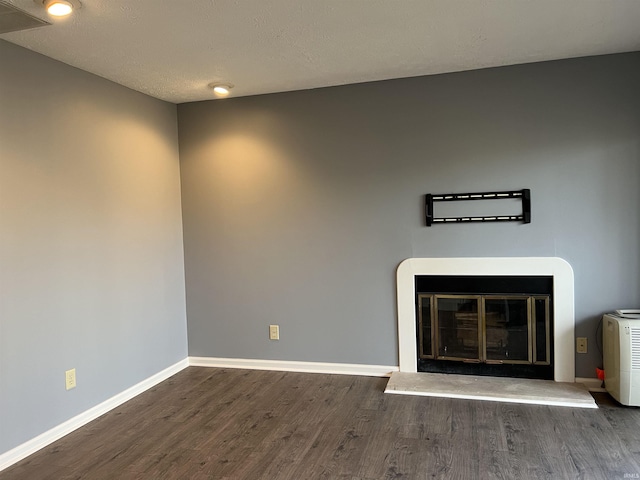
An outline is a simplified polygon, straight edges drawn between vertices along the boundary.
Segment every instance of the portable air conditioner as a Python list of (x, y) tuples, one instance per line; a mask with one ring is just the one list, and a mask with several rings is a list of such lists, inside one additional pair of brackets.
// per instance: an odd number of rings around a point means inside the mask
[(619, 312), (603, 315), (603, 354), (605, 381), (605, 388), (617, 401), (624, 405), (635, 406), (640, 406), (640, 319), (637, 314), (626, 314)]

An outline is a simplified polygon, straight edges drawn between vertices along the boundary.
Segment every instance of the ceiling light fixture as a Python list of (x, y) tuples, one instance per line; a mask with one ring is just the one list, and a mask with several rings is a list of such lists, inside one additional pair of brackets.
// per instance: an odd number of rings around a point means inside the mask
[(229, 84), (215, 83), (211, 83), (208, 87), (212, 88), (216, 96), (221, 97), (225, 97), (229, 95), (230, 91), (233, 87), (233, 85)]
[(81, 7), (81, 3), (77, 0), (39, 0), (45, 7), (48, 13), (53, 16), (65, 16), (70, 14), (74, 9), (78, 9)]

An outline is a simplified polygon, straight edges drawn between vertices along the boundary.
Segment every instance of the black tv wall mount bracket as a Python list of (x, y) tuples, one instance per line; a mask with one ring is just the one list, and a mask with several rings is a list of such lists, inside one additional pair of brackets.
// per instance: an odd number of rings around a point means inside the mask
[[(438, 194), (425, 194), (425, 203), (426, 225), (430, 226), (434, 224), (453, 223), (484, 222), (494, 222), (521, 221), (524, 223), (531, 223), (531, 200), (530, 189), (521, 189), (523, 190), (488, 192), (462, 193)], [(440, 202), (483, 200), (512, 199), (515, 198), (522, 198), (522, 214), (518, 215), (473, 216), (447, 217), (434, 217), (434, 203)]]

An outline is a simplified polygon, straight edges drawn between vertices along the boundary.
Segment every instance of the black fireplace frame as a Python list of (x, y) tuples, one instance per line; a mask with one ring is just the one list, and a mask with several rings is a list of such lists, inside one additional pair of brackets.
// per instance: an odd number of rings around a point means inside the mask
[[(495, 376), (554, 380), (553, 303), (553, 276), (524, 276), (430, 275), (415, 275), (416, 338), (417, 372), (427, 372)], [(426, 294), (473, 295), (525, 295), (530, 296), (541, 295), (549, 297), (549, 332), (551, 336), (549, 340), (549, 364), (509, 364), (470, 363), (462, 361), (422, 358), (419, 349), (420, 342), (419, 307), (419, 297)]]

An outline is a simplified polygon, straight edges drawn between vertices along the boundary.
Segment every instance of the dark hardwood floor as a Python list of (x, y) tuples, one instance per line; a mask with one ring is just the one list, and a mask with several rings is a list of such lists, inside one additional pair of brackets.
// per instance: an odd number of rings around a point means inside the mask
[(597, 394), (600, 410), (526, 405), (384, 394), (385, 378), (190, 367), (141, 395), (0, 473), (0, 480), (19, 479), (330, 479), (352, 480), (373, 479), (617, 479), (640, 478), (640, 408), (622, 408), (605, 394)]

